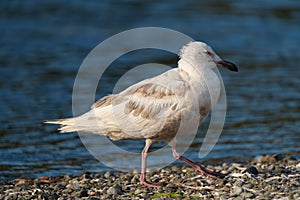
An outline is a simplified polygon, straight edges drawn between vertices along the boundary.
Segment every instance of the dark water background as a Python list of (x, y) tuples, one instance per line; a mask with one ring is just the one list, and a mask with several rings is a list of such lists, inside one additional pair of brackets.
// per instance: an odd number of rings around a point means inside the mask
[[(182, 32), (196, 39), (209, 43), (221, 57), (239, 64), (240, 72), (236, 74), (221, 70), (226, 87), (228, 100), (226, 124), (218, 143), (205, 160), (211, 162), (238, 161), (263, 154), (290, 152), (300, 153), (300, 72), (299, 68), (300, 58), (300, 1), (295, 0), (226, 1), (173, 1), (169, 3), (158, 1), (98, 1), (67, 1), (63, 3), (57, 0), (28, 1), (0, 1), (0, 8), (0, 166), (0, 179), (10, 179), (20, 177), (54, 176), (61, 174), (78, 174), (84, 171), (96, 171), (109, 169), (91, 156), (84, 147), (76, 133), (66, 134), (57, 134), (54, 126), (46, 126), (41, 123), (44, 119), (53, 119), (72, 115), (71, 97), (74, 80), (81, 63), (85, 57), (96, 45), (112, 35), (128, 29), (147, 26), (165, 27)], [(154, 51), (142, 56), (130, 56), (119, 61), (106, 76), (106, 85), (98, 90), (97, 98), (109, 93), (113, 87), (113, 80), (126, 71), (123, 66), (129, 66), (134, 63), (146, 61), (159, 62), (173, 66), (177, 62), (174, 56), (163, 57), (160, 53)], [(199, 162), (198, 153), (203, 137), (201, 130), (205, 130), (206, 121), (186, 155)], [(144, 146), (142, 141), (132, 146), (133, 150), (139, 151)]]

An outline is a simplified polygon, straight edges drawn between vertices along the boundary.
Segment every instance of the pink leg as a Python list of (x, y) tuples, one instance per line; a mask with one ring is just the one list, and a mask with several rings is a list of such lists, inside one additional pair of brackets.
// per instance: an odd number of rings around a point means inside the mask
[(170, 144), (172, 148), (172, 152), (174, 157), (177, 159), (181, 160), (189, 165), (195, 169), (196, 171), (204, 174), (211, 177), (216, 177), (223, 178), (225, 175), (219, 172), (212, 171), (207, 169), (204, 167), (200, 165), (198, 165), (192, 161), (180, 155), (176, 150), (175, 142), (171, 142)]
[(161, 187), (161, 185), (157, 183), (151, 183), (146, 181), (146, 163), (147, 153), (149, 148), (152, 143), (152, 141), (148, 139), (146, 139), (146, 143), (144, 148), (141, 154), (142, 154), (141, 172), (140, 181), (141, 184), (147, 186), (159, 188), (157, 187)]

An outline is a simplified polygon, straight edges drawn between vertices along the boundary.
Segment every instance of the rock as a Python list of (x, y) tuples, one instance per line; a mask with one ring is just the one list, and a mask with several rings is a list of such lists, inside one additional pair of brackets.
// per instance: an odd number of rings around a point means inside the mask
[(179, 167), (175, 165), (171, 167), (171, 169), (173, 172), (177, 172), (180, 171)]
[(48, 200), (49, 199), (47, 194), (43, 193), (42, 193), (38, 195), (38, 199), (43, 199)]
[(80, 187), (78, 181), (74, 180), (75, 181), (70, 181), (70, 182), (66, 187), (66, 188), (74, 190), (79, 190)]
[(232, 196), (236, 196), (240, 195), (243, 191), (242, 187), (236, 186), (234, 186), (232, 192)]
[(277, 161), (276, 162), (283, 160), (285, 157), (285, 156), (280, 154), (276, 154), (274, 156), (273, 154), (273, 158)]
[(95, 196), (93, 196), (88, 199), (90, 200), (100, 200), (100, 198)]
[(139, 189), (136, 189), (134, 192), (135, 195), (142, 193), (143, 191)]
[(49, 195), (49, 199), (54, 199), (52, 200), (57, 199), (59, 198), (59, 195), (56, 193), (52, 194), (50, 197)]
[[(17, 199), (18, 197), (18, 193), (16, 192), (14, 192), (9, 194), (4, 198), (7, 199)], [(2, 196), (2, 195), (1, 194), (1, 196)]]
[(249, 192), (245, 192), (244, 194), (243, 192), (241, 196), (246, 199), (253, 198), (255, 195), (253, 193)]
[(65, 186), (63, 184), (59, 183), (58, 184), (54, 186), (54, 190), (57, 190), (55, 191), (65, 189)]
[(109, 188), (108, 187), (107, 194), (112, 195), (122, 194), (121, 193), (121, 187), (118, 185), (114, 186), (113, 186)]
[(242, 186), (245, 188), (246, 188), (250, 189), (253, 188), (253, 184), (249, 183)]
[(256, 167), (252, 166), (251, 166), (247, 168), (243, 173), (247, 172), (254, 175), (258, 175), (259, 172), (258, 171)]
[(88, 197), (88, 191), (86, 189), (82, 189), (79, 193), (79, 197)]
[(293, 196), (294, 199), (299, 199), (300, 195), (300, 191), (298, 189), (298, 193), (296, 190), (296, 192)]
[(139, 181), (140, 175), (139, 174), (135, 174), (132, 178), (130, 182), (132, 184), (140, 182)]
[(87, 180), (91, 179), (91, 174), (89, 173), (84, 173), (82, 176), (82, 178)]
[(241, 187), (244, 183), (242, 183), (244, 182), (240, 180), (236, 180), (233, 184), (233, 185)]
[(107, 171), (104, 175), (104, 177), (108, 179), (111, 175), (109, 171)]

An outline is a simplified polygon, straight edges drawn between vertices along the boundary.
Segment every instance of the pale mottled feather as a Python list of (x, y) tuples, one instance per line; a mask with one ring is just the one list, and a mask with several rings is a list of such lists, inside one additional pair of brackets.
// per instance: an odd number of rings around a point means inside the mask
[[(62, 125), (59, 129), (62, 132), (70, 132), (74, 131), (105, 135), (114, 140), (129, 138), (137, 139), (142, 138), (149, 138), (155, 140), (170, 140), (175, 136), (178, 131), (183, 133), (195, 129), (207, 115), (213, 105), (219, 96), (219, 91), (214, 89), (213, 94), (215, 96), (210, 96), (204, 77), (209, 77), (210, 83), (212, 83), (211, 88), (219, 88), (219, 80), (211, 69), (207, 69), (203, 66), (193, 65), (195, 54), (191, 49), (184, 47), (181, 52), (181, 59), (178, 67), (157, 76), (142, 81), (129, 87), (118, 94), (112, 94), (104, 97), (99, 100), (92, 106), (90, 111), (80, 116), (73, 118), (49, 121), (45, 123), (54, 123)], [(185, 128), (179, 128), (183, 120), (185, 124)], [(205, 46), (200, 48), (210, 48)], [(212, 97), (214, 102), (210, 102)], [(196, 120), (198, 125), (194, 125)]]

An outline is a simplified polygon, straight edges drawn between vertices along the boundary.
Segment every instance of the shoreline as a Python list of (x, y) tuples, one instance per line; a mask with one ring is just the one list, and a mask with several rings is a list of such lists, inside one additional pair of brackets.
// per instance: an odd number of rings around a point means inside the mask
[(157, 189), (143, 186), (139, 184), (139, 172), (128, 173), (124, 172), (117, 172), (85, 173), (78, 175), (64, 175), (56, 177), (47, 177), (43, 176), (36, 179), (26, 179), (0, 180), (0, 199), (89, 199), (93, 200), (102, 199), (231, 199), (292, 199), (300, 199), (300, 160), (295, 158), (292, 154), (274, 154), (272, 155), (266, 155), (241, 163), (234, 163), (218, 165), (209, 165), (205, 167), (224, 173), (226, 177), (222, 179), (211, 178), (201, 174), (197, 173), (190, 167), (185, 165), (172, 165), (159, 170), (147, 173), (147, 180), (154, 182), (164, 182), (162, 187)]

